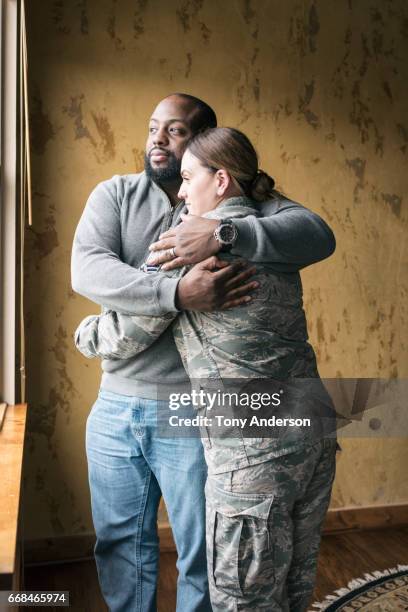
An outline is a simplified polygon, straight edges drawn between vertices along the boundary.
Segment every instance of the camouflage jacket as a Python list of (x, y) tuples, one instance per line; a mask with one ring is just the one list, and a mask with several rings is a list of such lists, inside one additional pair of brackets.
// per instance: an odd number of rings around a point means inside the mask
[[(277, 273), (266, 262), (257, 264), (257, 275), (253, 278), (261, 284), (248, 304), (222, 311), (205, 313), (190, 311), (158, 317), (124, 315), (111, 310), (85, 318), (75, 332), (75, 344), (86, 357), (100, 356), (109, 359), (125, 359), (143, 351), (154, 342), (170, 324), (186, 370), (195, 389), (229, 392), (242, 388), (251, 379), (272, 379), (277, 382), (296, 378), (304, 381), (319, 380), (315, 354), (308, 340), (307, 328), (302, 298), (302, 287), (299, 273)], [(316, 434), (315, 429), (296, 426), (286, 427), (271, 434), (271, 428), (261, 429), (256, 438), (250, 429), (234, 425), (227, 428), (203, 427), (204, 446), (210, 471), (217, 473), (253, 464), (303, 448)], [(256, 205), (247, 197), (235, 197), (226, 200), (204, 216), (211, 219), (236, 218), (257, 214)], [(285, 416), (306, 414), (305, 394), (303, 389), (289, 392), (290, 404), (283, 407)], [(317, 395), (325, 413), (330, 403), (320, 384)], [(243, 413), (235, 407), (227, 409), (218, 407), (218, 414), (225, 417)], [(215, 414), (202, 404), (198, 412), (208, 417)], [(168, 272), (171, 276), (182, 276), (188, 269), (184, 268)], [(222, 253), (222, 258), (228, 260), (235, 259), (232, 255)], [(248, 407), (245, 414), (251, 418), (255, 413)], [(253, 380), (252, 390), (257, 388)]]

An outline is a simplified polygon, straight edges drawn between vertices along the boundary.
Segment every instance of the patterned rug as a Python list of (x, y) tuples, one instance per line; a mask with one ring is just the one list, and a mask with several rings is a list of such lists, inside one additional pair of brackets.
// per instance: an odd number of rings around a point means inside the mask
[(350, 581), (346, 588), (339, 589), (332, 595), (327, 596), (323, 602), (315, 602), (309, 612), (323, 611), (328, 612), (354, 612), (358, 610), (362, 612), (391, 612), (408, 611), (408, 565), (398, 565), (398, 567), (383, 571), (375, 571), (360, 578)]

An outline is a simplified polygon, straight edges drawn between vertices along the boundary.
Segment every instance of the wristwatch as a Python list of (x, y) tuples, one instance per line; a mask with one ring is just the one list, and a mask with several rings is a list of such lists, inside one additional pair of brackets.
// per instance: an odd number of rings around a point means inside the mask
[(217, 241), (221, 246), (221, 252), (227, 252), (231, 250), (235, 243), (238, 235), (238, 232), (236, 227), (230, 219), (223, 219), (220, 223), (214, 230), (214, 236)]

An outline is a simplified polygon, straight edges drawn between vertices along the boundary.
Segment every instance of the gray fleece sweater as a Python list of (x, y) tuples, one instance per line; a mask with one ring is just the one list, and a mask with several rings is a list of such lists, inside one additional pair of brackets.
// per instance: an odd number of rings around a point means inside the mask
[[(146, 259), (149, 244), (157, 240), (160, 233), (177, 224), (184, 207), (182, 203), (173, 208), (165, 192), (142, 173), (115, 177), (98, 185), (89, 198), (75, 234), (72, 256), (72, 285), (74, 290), (104, 307), (124, 314), (158, 316), (176, 312), (175, 295), (179, 278), (170, 277), (161, 272), (146, 274), (138, 269)], [(300, 205), (277, 194), (276, 198), (259, 205), (261, 217), (251, 216), (234, 220), (238, 231), (237, 243), (232, 253), (254, 262), (267, 262), (278, 272), (297, 272), (302, 268), (327, 257), (335, 250), (334, 234), (319, 216)], [(150, 347), (141, 353), (124, 360), (103, 359), (101, 387), (114, 392), (155, 399), (161, 385), (186, 383), (188, 379), (175, 344), (171, 330), (167, 329)]]

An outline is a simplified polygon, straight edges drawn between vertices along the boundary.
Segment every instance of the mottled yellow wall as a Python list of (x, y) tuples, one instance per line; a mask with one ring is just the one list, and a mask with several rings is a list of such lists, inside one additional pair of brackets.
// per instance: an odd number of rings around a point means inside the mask
[[(203, 98), (217, 109), (220, 124), (238, 126), (252, 137), (260, 153), (262, 166), (273, 174), (285, 193), (323, 215), (334, 229), (339, 243), (335, 256), (303, 273), (305, 296), (311, 338), (316, 348), (322, 375), (350, 377), (407, 377), (406, 323), (407, 257), (402, 238), (408, 224), (406, 211), (408, 135), (407, 78), (408, 4), (403, 0), (285, 0), (173, 0), (29, 0), (29, 55), (34, 207), (34, 227), (28, 231), (26, 290), (27, 337), (30, 415), (25, 507), (25, 534), (29, 539), (92, 532), (84, 446), (85, 420), (98, 390), (99, 364), (83, 359), (73, 348), (71, 336), (79, 320), (97, 307), (70, 291), (69, 259), (73, 234), (88, 194), (96, 183), (112, 175), (140, 170), (148, 116), (157, 101), (171, 91), (186, 91)], [(404, 479), (408, 456), (406, 439), (390, 440), (346, 440), (339, 462), (332, 507), (408, 502), (408, 484)]]

